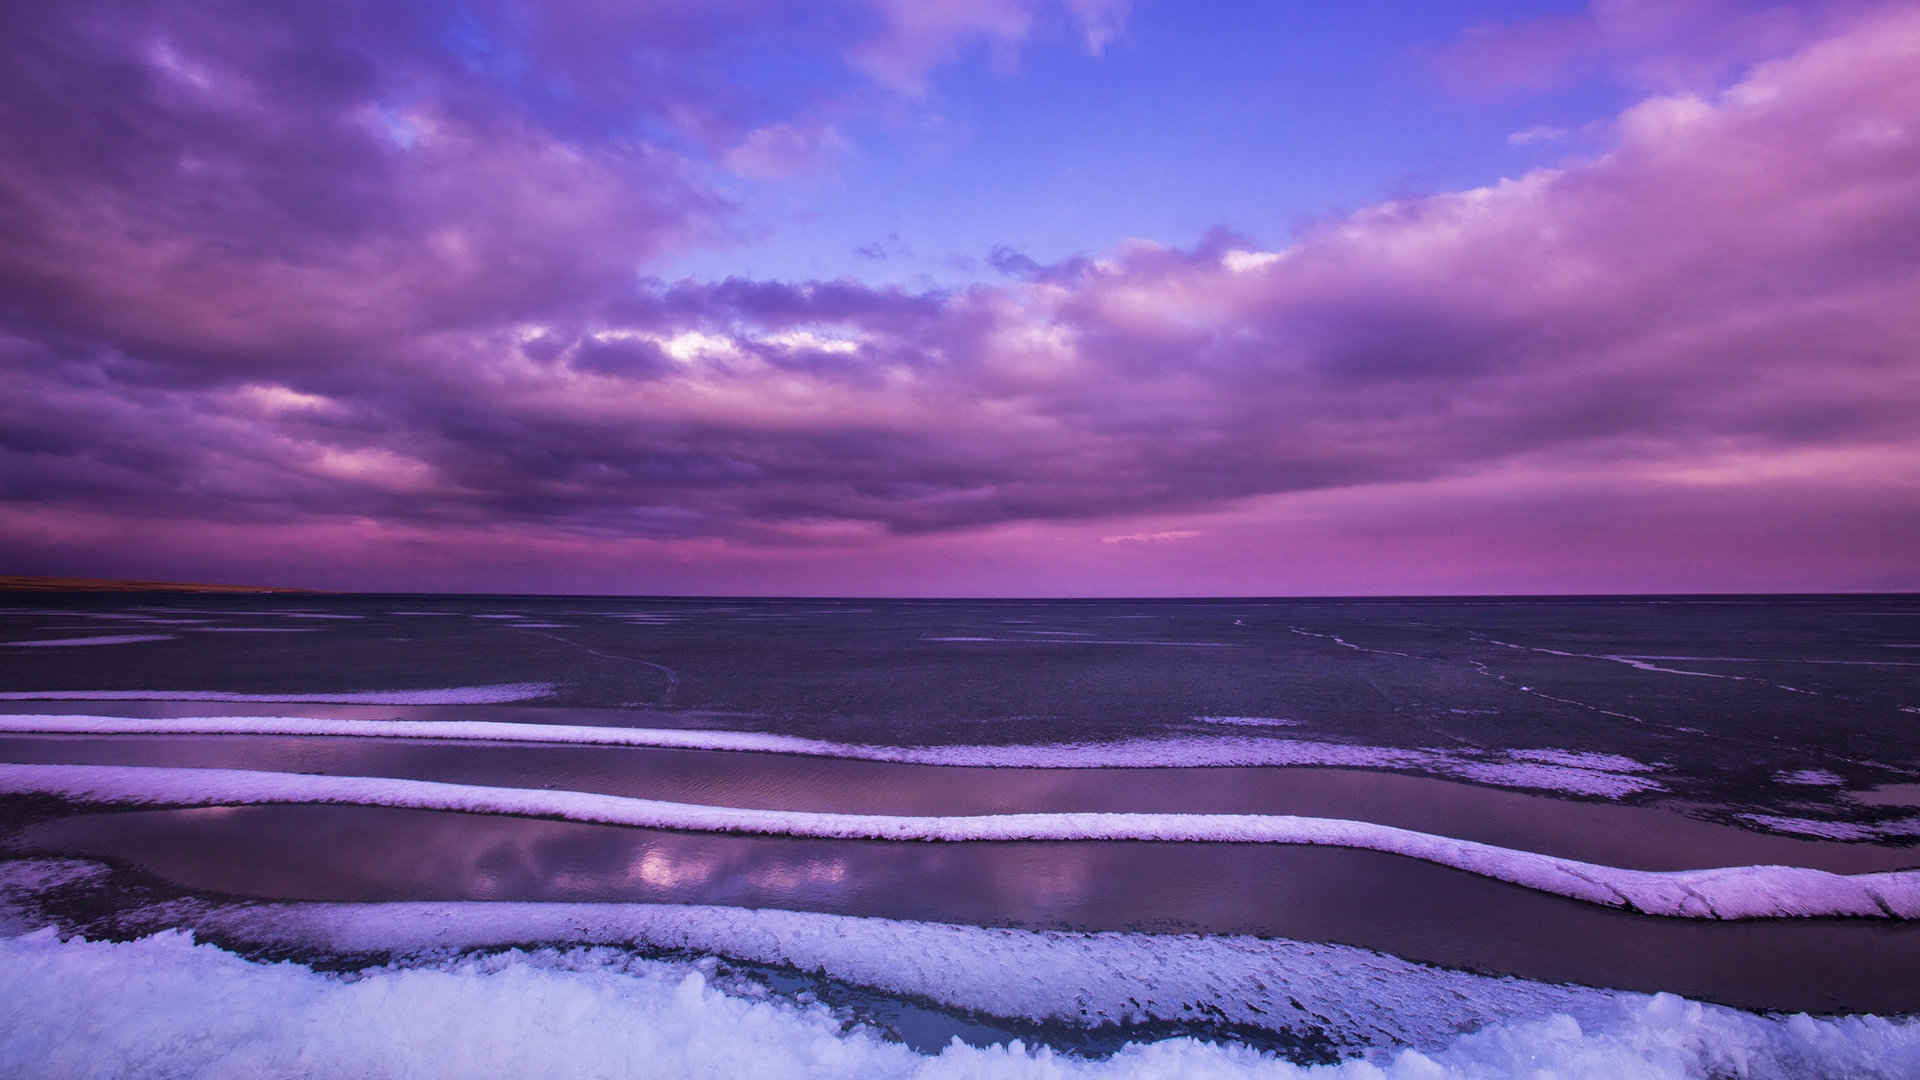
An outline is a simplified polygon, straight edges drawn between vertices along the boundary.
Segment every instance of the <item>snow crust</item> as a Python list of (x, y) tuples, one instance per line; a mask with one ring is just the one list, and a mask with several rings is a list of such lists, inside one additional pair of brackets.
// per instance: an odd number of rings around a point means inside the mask
[(832, 839), (946, 842), (1019, 841), (1142, 841), (1292, 844), (1371, 850), (1418, 859), (1584, 902), (1671, 917), (1713, 919), (1840, 916), (1904, 919), (1920, 918), (1920, 870), (1848, 875), (1788, 866), (1747, 866), (1664, 872), (1619, 868), (1362, 821), (1287, 815), (1075, 812), (939, 816), (852, 814), (701, 805), (583, 792), (484, 786), (395, 778), (310, 775), (248, 770), (129, 766), (0, 764), (0, 791), (52, 795), (78, 802), (186, 807), (279, 804), (364, 805), (546, 818), (667, 830)]
[(1642, 791), (1659, 789), (1660, 785), (1641, 777), (1594, 770), (1588, 768), (1521, 761), (1505, 763), (1464, 762), (1449, 768), (1449, 773), (1464, 779), (1497, 786), (1549, 790), (1614, 799)]
[(407, 690), (381, 690), (317, 693), (246, 693), (225, 691), (147, 690), (52, 690), (0, 692), (0, 700), (19, 701), (48, 700), (157, 701), (188, 701), (284, 703), (425, 705), (448, 704), (494, 704), (533, 700), (551, 695), (557, 687), (550, 683), (512, 683), (462, 687)]
[(1870, 825), (1773, 815), (1744, 813), (1737, 816), (1741, 819), (1771, 831), (1841, 841), (1866, 841), (1878, 838), (1880, 832)]
[(115, 645), (170, 640), (174, 638), (174, 634), (131, 634), (127, 635), (99, 635), (86, 637), (16, 641), (0, 643), (10, 647), (62, 647)]
[[(1082, 743), (991, 745), (894, 746), (847, 743), (762, 732), (469, 721), (358, 720), (293, 717), (127, 718), (101, 716), (0, 715), (0, 731), (58, 734), (235, 734), (373, 737), (466, 741), (493, 741), (761, 752), (926, 765), (1021, 768), (1101, 768), (1303, 766), (1416, 769), (1488, 784), (1614, 798), (1663, 788), (1659, 782), (1641, 774), (1652, 767), (1618, 755), (1521, 750), (1471, 756), (1460, 750), (1382, 747), (1311, 740), (1226, 736), (1176, 736)], [(479, 701), (479, 692), (551, 691), (544, 683), (504, 687), (478, 687), (455, 691), (373, 692), (380, 696), (308, 695), (278, 700), (323, 702), (432, 703), (426, 698), (402, 698), (400, 694), (475, 694), (468, 698), (440, 697), (436, 701)], [(197, 700), (254, 701), (261, 697), (234, 695), (215, 697), (155, 692), (0, 693), (0, 699), (129, 699), (150, 697)], [(1551, 753), (1578, 761), (1599, 761), (1631, 771), (1609, 772), (1593, 766), (1542, 763), (1529, 757)], [(1225, 718), (1228, 723), (1266, 718)], [(488, 700), (521, 700), (504, 696)]]
[[(1891, 1078), (1920, 1072), (1920, 1024), (1877, 1018), (1766, 1018), (1661, 995), (1611, 995), (1410, 1047), (1382, 1048), (1332, 1066), (1300, 1067), (1242, 1046), (1179, 1038), (1128, 1046), (1108, 1059), (1092, 1061), (1016, 1043), (980, 1048), (954, 1042), (936, 1055), (921, 1055), (865, 1026), (847, 1027), (820, 1004), (720, 990), (699, 963), (640, 959), (618, 950), (549, 948), (378, 969), (343, 978), (292, 964), (251, 962), (175, 931), (123, 943), (64, 941), (49, 929), (0, 941), (0, 1062), (36, 1075), (255, 1077), (650, 1076), (763, 1076), (960, 1078), (1245, 1077), (1393, 1080), (1510, 1076), (1693, 1078), (1709, 1076)], [(1423, 1013), (1474, 1005), (1440, 992), (1409, 999)], [(911, 971), (925, 954), (890, 953), (881, 958), (888, 969)], [(1031, 971), (1048, 971), (1025, 940), (1014, 947)], [(1015, 971), (994, 967), (984, 973), (1021, 994)], [(1164, 955), (1150, 947), (1124, 950), (1130, 960)], [(932, 967), (966, 976), (968, 969), (934, 961)], [(877, 943), (865, 932), (852, 936), (864, 946)]]
[(1629, 757), (1618, 754), (1588, 751), (1573, 751), (1558, 749), (1517, 749), (1509, 752), (1512, 758), (1523, 761), (1540, 762), (1559, 766), (1618, 772), (1640, 772), (1651, 771), (1653, 767)]
[(1251, 716), (1222, 716), (1206, 715), (1191, 717), (1194, 722), (1218, 725), (1250, 727), (1287, 727), (1300, 726), (1302, 721), (1286, 718)]
[(1845, 783), (1844, 778), (1829, 770), (1814, 768), (1778, 772), (1773, 776), (1777, 782), (1800, 786), (1840, 786)]

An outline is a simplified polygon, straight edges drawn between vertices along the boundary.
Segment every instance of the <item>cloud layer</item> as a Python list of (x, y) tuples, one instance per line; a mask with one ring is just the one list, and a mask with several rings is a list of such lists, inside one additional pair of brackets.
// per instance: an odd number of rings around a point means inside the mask
[[(931, 293), (842, 281), (659, 281), (649, 261), (725, 233), (731, 208), (715, 170), (777, 180), (845, 149), (818, 109), (849, 96), (924, 94), (930, 72), (958, 49), (1017, 47), (1049, 18), (1077, 27), (1095, 50), (1119, 32), (1122, 5), (955, 2), (861, 6), (789, 25), (748, 5), (542, 6), (538, 10), (331, 5), (262, 16), (253, 4), (157, 14), (146, 6), (62, 5), (8, 14), (0, 90), (0, 554), (65, 571), (56, 548), (131, 567), (140, 536), (275, 537), (296, 576), (344, 533), (373, 536), (360, 584), (399, 585), (423, 544), (469, 561), (473, 588), (542, 551), (585, 552), (609, 567), (637, 542), (682, 561), (827, 550), (859, 553), (920, 538), (984, 536), (975, 556), (1043, 566), (1032, 545), (1109, 540), (1101, 557), (1177, 557), (1218, 535), (1240, 538), (1215, 556), (1246, 569), (1309, 513), (1323, 537), (1396, 529), (1427, 541), (1534, 504), (1579, 521), (1596, 509), (1665, 522), (1668, 560), (1693, 531), (1766, 509), (1815, 521), (1778, 542), (1836, 581), (1898, 583), (1920, 542), (1920, 80), (1920, 13), (1872, 12), (1711, 92), (1651, 95), (1614, 118), (1606, 152), (1476, 189), (1387, 202), (1309, 227), (1276, 252), (1220, 231), (1183, 250), (1136, 242), (1050, 266), (997, 247), (999, 283)], [(809, 100), (774, 99), (719, 72), (773, 40), (816, 51), (822, 88)], [(1420, 580), (1403, 547), (1380, 553), (1381, 574)], [(1520, 514), (1515, 534), (1554, 544)]]

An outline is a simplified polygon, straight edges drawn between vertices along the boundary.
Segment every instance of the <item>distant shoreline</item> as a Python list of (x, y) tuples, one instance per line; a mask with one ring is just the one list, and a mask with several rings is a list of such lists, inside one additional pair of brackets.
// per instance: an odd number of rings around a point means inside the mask
[(152, 581), (21, 575), (0, 575), (0, 591), (60, 592), (65, 591), (132, 592), (193, 592), (216, 593), (310, 593), (314, 590), (285, 587)]

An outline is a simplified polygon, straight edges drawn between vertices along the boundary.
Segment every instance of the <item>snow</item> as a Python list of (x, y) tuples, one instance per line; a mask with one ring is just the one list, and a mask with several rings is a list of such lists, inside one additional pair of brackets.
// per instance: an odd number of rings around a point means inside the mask
[[(761, 732), (617, 727), (477, 721), (378, 721), (277, 717), (142, 718), (0, 715), (0, 731), (54, 734), (234, 734), (380, 737), (468, 741), (501, 741), (764, 752), (926, 765), (1033, 768), (1090, 768), (1304, 766), (1417, 769), (1487, 784), (1614, 798), (1663, 788), (1658, 781), (1639, 775), (1651, 767), (1620, 755), (1528, 750), (1471, 756), (1460, 750), (1385, 747), (1309, 740), (1226, 736), (1179, 736), (1082, 743), (995, 745), (892, 746), (846, 743)], [(440, 693), (450, 702), (455, 691), (395, 692), (359, 698), (342, 695), (208, 697), (156, 692), (124, 692), (111, 698), (173, 697), (191, 700), (431, 703), (421, 698), (401, 700), (400, 694)], [(93, 692), (0, 694), (5, 699), (93, 699)], [(1533, 759), (1556, 754), (1554, 760), (1592, 762), (1596, 767), (1545, 764)], [(508, 691), (508, 687), (465, 688), (467, 702), (484, 700), (478, 691)], [(1624, 770), (1612, 773), (1598, 768), (1601, 763)]]
[(1536, 748), (1509, 750), (1509, 756), (1515, 760), (1539, 762), (1570, 767), (1613, 772), (1639, 772), (1650, 771), (1653, 767), (1623, 755), (1599, 752)]
[(1769, 831), (1843, 841), (1860, 841), (1876, 839), (1877, 833), (1873, 827), (1861, 824), (1748, 813), (1736, 815), (1741, 819)]
[(1844, 777), (1825, 769), (1811, 768), (1777, 772), (1773, 777), (1778, 783), (1802, 786), (1839, 786), (1844, 784)]
[(0, 792), (51, 795), (83, 803), (187, 807), (280, 804), (360, 805), (547, 818), (644, 828), (805, 838), (942, 842), (1015, 841), (1140, 841), (1293, 844), (1371, 850), (1414, 858), (1582, 902), (1680, 918), (1826, 917), (1920, 918), (1920, 870), (1851, 875), (1787, 866), (1747, 866), (1664, 872), (1614, 867), (1362, 821), (1286, 815), (1092, 812), (925, 816), (832, 813), (701, 805), (574, 791), (496, 787), (380, 777), (328, 776), (246, 770), (129, 766), (0, 764)]
[(1875, 834), (1882, 838), (1897, 838), (1920, 837), (1920, 815), (1877, 823), (1874, 827)]
[(1380, 1038), (1437, 1048), (1465, 1028), (1554, 1011), (1592, 1013), (1615, 1000), (1612, 992), (1445, 971), (1357, 947), (1240, 936), (1019, 930), (768, 909), (654, 904), (415, 902), (364, 904), (252, 904), (226, 908), (198, 922), (198, 930), (219, 940), (258, 946), (295, 946), (309, 952), (440, 956), (525, 943), (635, 947), (652, 954), (712, 956), (806, 973), (960, 1011), (1009, 1019), (1094, 1026), (1173, 1021), (1200, 1015), (1269, 1030), (1315, 1029), (1356, 1048)]
[(1522, 762), (1505, 764), (1467, 762), (1449, 770), (1452, 774), (1471, 781), (1497, 786), (1560, 791), (1574, 794), (1616, 799), (1639, 792), (1660, 789), (1662, 785), (1641, 777), (1559, 765)]
[(1736, 815), (1751, 825), (1773, 832), (1844, 842), (1899, 842), (1920, 835), (1920, 816), (1866, 823), (1861, 823), (1750, 813)]
[(1261, 727), (1286, 727), (1299, 726), (1302, 722), (1298, 720), (1283, 718), (1251, 716), (1209, 716), (1192, 716), (1193, 722), (1232, 726)]
[(151, 634), (147, 635), (112, 635), (6, 642), (2, 644), (13, 647), (55, 647), (115, 645), (170, 640), (174, 638), (174, 634)]
[(282, 692), (278, 693), (243, 693), (227, 691), (147, 690), (53, 690), (0, 692), (0, 700), (22, 701), (47, 700), (262, 702), (344, 704), (432, 705), (439, 704), (494, 704), (531, 700), (551, 695), (557, 687), (549, 683), (512, 683), (448, 688), (405, 690), (381, 690), (317, 693)]
[[(1178, 1038), (1128, 1046), (1105, 1060), (1088, 1060), (1014, 1042), (982, 1048), (953, 1042), (936, 1055), (921, 1055), (866, 1026), (848, 1026), (821, 1004), (721, 989), (699, 962), (642, 959), (616, 949), (538, 949), (374, 969), (348, 976), (319, 973), (295, 964), (251, 962), (175, 931), (120, 943), (67, 940), (45, 929), (0, 942), (0, 1062), (36, 1075), (253, 1077), (410, 1076), (760, 1076), (972, 1078), (1244, 1077), (1394, 1080), (1512, 1076), (1691, 1078), (1709, 1076), (1890, 1078), (1920, 1073), (1920, 1024), (1877, 1018), (1763, 1017), (1665, 995), (1587, 993), (1575, 1001), (1407, 1047), (1381, 1047), (1336, 1065), (1303, 1068), (1241, 1046)], [(901, 952), (876, 957), (884, 970), (909, 973), (924, 964), (973, 984), (996, 978), (1017, 995), (1025, 972), (1049, 972), (1045, 963), (980, 971), (940, 954)], [(1474, 999), (1437, 992), (1407, 998), (1415, 1013), (1476, 1012)], [(1147, 973), (1108, 974), (1082, 962), (1070, 970), (1100, 979), (1136, 979), (1160, 989), (1159, 949), (1140, 949)], [(1453, 973), (1433, 974), (1498, 996), (1530, 985)]]

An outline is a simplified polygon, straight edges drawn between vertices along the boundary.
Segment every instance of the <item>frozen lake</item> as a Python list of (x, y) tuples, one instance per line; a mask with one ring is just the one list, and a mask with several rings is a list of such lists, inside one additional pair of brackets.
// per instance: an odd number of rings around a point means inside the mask
[[(1920, 599), (1909, 597), (1026, 602), (730, 601), (496, 597), (62, 597), (6, 598), (0, 621), (0, 820), (8, 922), (124, 944), (14, 940), (52, 981), (87, 947), (159, 979), (209, 963), (241, 994), (263, 958), (295, 958), (322, 989), (335, 971), (456, 974), (485, 956), (567, 986), (635, 994), (691, 964), (713, 1009), (774, 1009), (777, 1024), (822, 1024), (888, 1062), (1018, 1038), (1123, 1071), (1137, 1054), (1275, 1054), (1301, 1066), (1359, 1056), (1391, 1068), (1409, 1051), (1479, 1061), (1473, 1035), (1577, 1017), (1582, 1039), (1635, 1039), (1676, 1025), (1812, 1075), (1911, 1060), (1920, 1036), (1904, 1017), (1919, 1011), (1920, 899)], [(868, 940), (915, 941), (988, 980), (964, 991)], [(1121, 955), (1164, 970), (1147, 990), (1092, 974)], [(1811, 1035), (1760, 1014), (1803, 1011), (1824, 1015)], [(228, 951), (167, 953), (174, 928)], [(1080, 959), (1039, 976), (1030, 969), (1064, 948)]]

